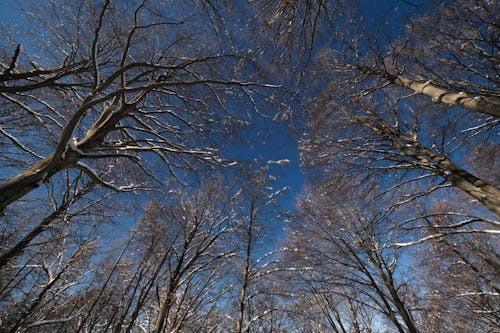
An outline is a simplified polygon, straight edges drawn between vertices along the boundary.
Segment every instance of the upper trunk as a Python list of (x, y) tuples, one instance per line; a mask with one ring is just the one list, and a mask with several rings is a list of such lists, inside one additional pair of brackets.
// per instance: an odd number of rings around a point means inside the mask
[(390, 126), (374, 112), (372, 110), (366, 109), (365, 111), (376, 119), (374, 123), (366, 119), (358, 118), (363, 124), (388, 140), (406, 156), (416, 161), (421, 166), (433, 170), (435, 174), (448, 180), (455, 186), (476, 199), (490, 210), (500, 216), (500, 190), (494, 186), (479, 178), (465, 170), (443, 155), (438, 154), (421, 144), (417, 139), (404, 134)]
[(22, 197), (39, 186), (44, 182), (49, 180), (54, 174), (75, 164), (77, 160), (76, 154), (68, 154), (65, 157), (57, 156), (53, 153), (27, 170), (11, 178), (2, 184), (0, 184), (0, 213), (9, 205)]
[(422, 82), (416, 81), (399, 74), (395, 75), (383, 70), (362, 66), (354, 66), (346, 65), (348, 68), (357, 69), (368, 75), (382, 77), (391, 83), (412, 90), (416, 93), (425, 95), (431, 97), (432, 101), (444, 103), (450, 105), (454, 105), (462, 107), (466, 109), (500, 118), (500, 100), (480, 96), (470, 97), (464, 92), (453, 92), (439, 87), (431, 82), (432, 81)]

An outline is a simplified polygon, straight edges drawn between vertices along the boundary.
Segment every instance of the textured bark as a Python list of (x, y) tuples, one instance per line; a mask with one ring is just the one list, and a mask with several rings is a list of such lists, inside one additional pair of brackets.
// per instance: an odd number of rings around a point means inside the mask
[[(236, 328), (236, 332), (241, 333), (242, 333), (243, 327), (243, 323), (245, 310), (246, 300), (247, 282), (249, 282), (245, 279), (241, 292), (239, 303), (238, 320)], [(246, 266), (245, 276), (247, 279), (247, 268)]]
[(476, 199), (484, 205), (491, 211), (500, 216), (500, 190), (483, 180), (466, 171), (444, 156), (438, 155), (415, 140), (401, 134), (398, 136), (417, 150), (415, 151), (404, 145), (399, 144), (403, 153), (421, 162), (428, 163), (431, 165), (438, 166), (437, 174), (443, 177), (452, 183), (452, 184)]
[(382, 258), (378, 256), (375, 258), (373, 253), (369, 253), (370, 250), (367, 250), (369, 258), (376, 267), (384, 283), (390, 294), (398, 313), (404, 321), (406, 326), (409, 333), (417, 333), (419, 332), (413, 319), (407, 307), (404, 302), (399, 296), (391, 271), (383, 268), (382, 265), (386, 266)]
[(368, 75), (383, 77), (391, 83), (412, 90), (416, 93), (425, 95), (431, 97), (433, 102), (459, 106), (469, 110), (497, 117), (500, 117), (500, 100), (496, 100), (479, 96), (471, 97), (463, 92), (453, 92), (439, 87), (435, 85), (430, 81), (424, 82), (416, 81), (399, 74), (398, 75), (394, 75), (384, 70), (377, 69), (361, 66), (352, 66), (348, 65), (345, 67), (359, 70)]
[(460, 92), (456, 93), (437, 87), (430, 82), (422, 82), (414, 81), (401, 75), (394, 76), (388, 76), (391, 82), (398, 85), (412, 90), (417, 93), (423, 94), (431, 97), (433, 102), (441, 102), (446, 104), (459, 106), (474, 111), (498, 117), (500, 117), (500, 101), (496, 101), (478, 96), (476, 97), (470, 97), (465, 93)]
[(52, 156), (44, 159), (29, 169), (20, 174), (13, 177), (4, 183), (0, 185), (0, 212), (3, 211), (6, 206), (22, 197), (29, 192), (40, 186), (43, 181), (53, 175), (56, 171), (49, 167), (53, 158)]
[(171, 308), (172, 302), (172, 294), (173, 290), (169, 288), (169, 290), (166, 297), (161, 306), (160, 309), (158, 317), (156, 321), (152, 332), (155, 333), (161, 333), (165, 325), (166, 320), (168, 317)]
[(53, 154), (52, 154), (27, 170), (13, 177), (4, 183), (0, 185), (0, 213), (10, 204), (21, 198), (31, 191), (39, 187), (44, 182), (48, 181), (54, 174), (75, 164), (77, 160), (75, 154), (69, 154), (64, 159)]
[(448, 180), (455, 186), (476, 199), (490, 210), (500, 216), (500, 190), (494, 186), (470, 173), (459, 166), (445, 156), (437, 154), (435, 152), (421, 144), (417, 139), (406, 135), (396, 130), (385, 123), (376, 113), (369, 109), (365, 108), (365, 111), (376, 119), (376, 123), (373, 123), (366, 119), (357, 118), (366, 126), (387, 139), (406, 156), (416, 161), (420, 166), (434, 171), (438, 175)]
[[(247, 295), (248, 284), (250, 279), (250, 261), (252, 246), (252, 241), (253, 236), (252, 232), (253, 224), (253, 219), (254, 218), (250, 217), (250, 222), (247, 231), (247, 243), (245, 257), (245, 265), (244, 270), (243, 283), (240, 296), (239, 305), (238, 321), (237, 323), (236, 332), (241, 333), (243, 332), (243, 325), (244, 317), (246, 309)], [(248, 326), (245, 332), (249, 330)]]

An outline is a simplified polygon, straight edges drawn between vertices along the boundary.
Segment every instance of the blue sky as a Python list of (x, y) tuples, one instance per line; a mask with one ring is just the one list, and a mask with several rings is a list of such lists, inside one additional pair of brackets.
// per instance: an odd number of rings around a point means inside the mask
[(14, 23), (17, 19), (18, 14), (17, 7), (17, 1), (5, 0), (3, 0), (0, 5), (1, 10), (0, 11), (0, 20), (2, 23), (6, 23), (10, 24)]

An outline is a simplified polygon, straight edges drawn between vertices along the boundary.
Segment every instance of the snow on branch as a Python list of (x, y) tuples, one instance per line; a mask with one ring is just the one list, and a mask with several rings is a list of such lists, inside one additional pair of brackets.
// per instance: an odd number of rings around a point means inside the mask
[(269, 165), (275, 164), (280, 166), (284, 166), (292, 164), (290, 163), (292, 162), (288, 159), (281, 159), (279, 160), (270, 160), (266, 163)]
[(111, 189), (118, 192), (130, 190), (134, 189), (138, 189), (137, 188), (136, 186), (132, 184), (127, 186), (120, 186), (118, 187), (113, 184), (102, 179), (97, 173), (97, 172), (87, 165), (80, 161), (76, 163), (76, 167), (93, 179), (95, 181), (103, 186)]
[(500, 234), (500, 230), (486, 230), (476, 229), (473, 229), (469, 230), (461, 230), (444, 233), (439, 233), (427, 236), (420, 239), (412, 242), (400, 243), (395, 243), (394, 246), (398, 248), (407, 247), (420, 244), (430, 240), (443, 238), (443, 237), (454, 234), (464, 234), (477, 233), (497, 235)]

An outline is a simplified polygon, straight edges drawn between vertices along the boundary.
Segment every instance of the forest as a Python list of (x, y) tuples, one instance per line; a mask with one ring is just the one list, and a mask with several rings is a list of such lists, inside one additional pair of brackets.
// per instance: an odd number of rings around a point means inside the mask
[(0, 333), (30, 332), (237, 333), (437, 333), (500, 332), (500, 130), (500, 3), (496, 0), (31, 0), (0, 3)]

